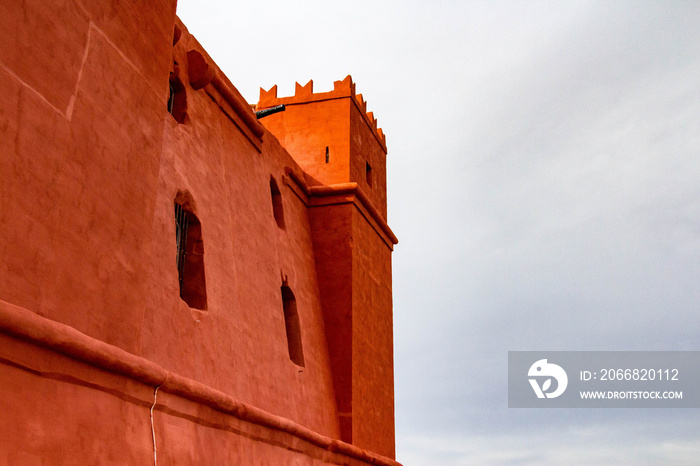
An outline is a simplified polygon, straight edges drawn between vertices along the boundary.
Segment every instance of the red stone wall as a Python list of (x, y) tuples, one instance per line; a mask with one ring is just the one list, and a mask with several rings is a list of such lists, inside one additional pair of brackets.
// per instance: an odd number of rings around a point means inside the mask
[(162, 77), (168, 74), (174, 2), (156, 2), (137, 14), (137, 2), (66, 2), (36, 0), (25, 2), (4, 2), (0, 8), (0, 28), (3, 45), (0, 49), (0, 82), (4, 96), (0, 118), (3, 135), (0, 162), (2, 205), (0, 212), (1, 299), (16, 303), (47, 317), (70, 324), (81, 331), (132, 351), (137, 351), (146, 290), (143, 278), (147, 269), (148, 243), (143, 240), (143, 233), (151, 230), (157, 185), (163, 118), (162, 106), (168, 88)]
[(353, 409), (354, 415), (353, 442), (393, 458), (395, 454), (394, 425), (393, 344), (392, 290), (391, 250), (386, 239), (380, 235), (361, 209), (354, 209), (353, 214), (353, 243), (362, 247), (353, 247), (353, 265), (352, 270), (354, 286), (352, 295), (354, 312), (353, 323), (354, 342), (353, 347)]
[[(350, 181), (350, 128), (348, 124), (351, 102), (347, 99), (333, 99), (308, 103), (303, 101), (296, 105), (287, 103), (285, 111), (268, 116), (263, 121), (267, 129), (272, 132), (311, 178), (311, 184), (332, 184)], [(272, 104), (282, 103), (285, 99), (276, 99)], [(316, 125), (313, 132), (308, 130), (312, 125)], [(326, 163), (326, 148), (328, 148), (328, 163)], [(319, 121), (324, 121), (324, 125), (319, 125)]]
[[(379, 212), (383, 220), (387, 221), (386, 148), (382, 134), (376, 131), (377, 122), (373, 117), (371, 123), (367, 116), (357, 104), (357, 100), (354, 100), (350, 115), (351, 136), (350, 141), (350, 151), (353, 155), (350, 159), (350, 180), (357, 182), (372, 204)], [(368, 183), (366, 169), (367, 163), (371, 168), (371, 183)], [(360, 95), (360, 102), (363, 102)]]
[[(296, 164), (271, 138), (264, 139), (262, 154), (231, 123), (205, 92), (190, 90), (188, 94), (188, 124), (180, 125), (168, 116), (165, 125), (158, 205), (152, 238), (151, 278), (154, 289), (161, 290), (148, 299), (141, 347), (144, 356), (173, 370), (276, 414), (287, 417), (326, 435), (337, 437), (338, 429), (310, 233), (305, 204), (284, 184), (285, 167)], [(189, 192), (196, 203), (196, 213), (202, 225), (208, 306), (205, 311), (191, 309), (179, 298), (174, 250), (173, 200), (179, 190)], [(302, 337), (306, 367), (300, 369), (289, 359), (280, 290), (284, 277), (295, 294), (303, 330)], [(281, 191), (286, 229), (280, 229), (274, 219), (269, 181), (273, 176)], [(184, 38), (176, 45), (176, 59), (183, 56), (177, 49), (197, 45)], [(311, 402), (316, 409), (298, 409)]]
[(352, 428), (353, 424), (353, 377), (352, 368), (353, 346), (353, 308), (352, 295), (355, 284), (352, 274), (353, 253), (352, 216), (353, 205), (347, 203), (313, 208), (309, 214), (312, 230), (316, 233), (314, 238), (315, 252), (320, 288), (320, 297), (323, 305), (325, 329), (331, 361), (331, 368), (334, 384), (341, 434), (340, 438), (349, 443), (353, 442)]
[[(0, 464), (153, 464), (153, 434), (158, 442), (158, 457), (162, 464), (367, 464), (396, 464), (393, 459), (393, 386), (390, 252), (395, 239), (386, 225), (385, 144), (375, 122), (360, 110), (362, 99), (319, 102), (328, 123), (319, 136), (299, 134), (296, 122), (278, 140), (261, 126), (233, 86), (175, 16), (175, 1), (31, 1), (0, 4), (0, 83), (4, 98), (0, 108), (0, 381), (0, 428), (7, 433), (0, 441)], [(174, 209), (175, 199), (183, 199), (200, 222), (207, 305), (202, 309), (190, 308), (179, 296)], [(357, 154), (370, 158), (377, 186), (343, 194), (341, 201), (321, 208), (314, 187), (362, 178), (365, 169)], [(293, 290), (299, 323), (303, 366), (290, 359), (281, 286)], [(274, 179), (279, 189), (284, 225), (275, 220), (269, 180)], [(178, 122), (166, 109), (170, 81), (179, 92)], [(315, 148), (322, 144), (322, 161), (297, 155), (295, 147)], [(325, 146), (331, 145), (332, 170), (325, 165)], [(354, 85), (348, 77), (341, 88), (354, 96)], [(344, 436), (342, 425), (347, 422), (354, 435)]]

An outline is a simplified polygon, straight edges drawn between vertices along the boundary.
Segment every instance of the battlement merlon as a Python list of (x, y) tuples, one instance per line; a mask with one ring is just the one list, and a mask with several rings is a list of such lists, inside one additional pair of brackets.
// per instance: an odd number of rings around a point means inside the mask
[(356, 94), (355, 85), (350, 74), (345, 79), (334, 82), (334, 90), (322, 93), (313, 93), (313, 80), (309, 80), (307, 84), (303, 86), (295, 82), (295, 95), (287, 97), (277, 97), (277, 85), (275, 85), (267, 91), (261, 87), (259, 100), (255, 107), (256, 112), (257, 111), (280, 105), (289, 106), (342, 98), (351, 98), (355, 104), (385, 153), (387, 152), (386, 139), (382, 129), (378, 128), (377, 121), (372, 112), (367, 112), (367, 103), (363, 98), (362, 94)]

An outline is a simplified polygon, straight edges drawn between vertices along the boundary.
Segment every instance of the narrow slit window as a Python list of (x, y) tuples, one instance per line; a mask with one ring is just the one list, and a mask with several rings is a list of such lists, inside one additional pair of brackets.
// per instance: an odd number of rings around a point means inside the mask
[(180, 297), (192, 308), (204, 310), (207, 303), (204, 267), (204, 250), (201, 225), (196, 215), (180, 203), (175, 202), (175, 212), (177, 255), (177, 266), (179, 283)]
[(289, 355), (290, 358), (297, 366), (304, 367), (304, 358), (302, 346), (299, 320), (296, 302), (294, 294), (289, 286), (283, 285), (281, 290), (286, 331)]
[(272, 202), (273, 211), (273, 215), (278, 227), (281, 229), (285, 229), (285, 223), (283, 209), (282, 198), (280, 190), (274, 177), (270, 177), (270, 187)]
[(184, 210), (180, 204), (175, 203), (176, 234), (177, 252), (177, 266), (180, 290), (182, 290), (186, 249), (186, 242), (188, 226), (188, 219)]
[(175, 62), (174, 67), (175, 71), (170, 73), (169, 86), (169, 98), (167, 104), (167, 109), (168, 111), (178, 123), (184, 123), (187, 115), (187, 100), (185, 87), (179, 77), (179, 66)]
[(366, 162), (366, 181), (369, 187), (372, 187), (373, 183), (372, 167), (371, 167), (369, 163)]

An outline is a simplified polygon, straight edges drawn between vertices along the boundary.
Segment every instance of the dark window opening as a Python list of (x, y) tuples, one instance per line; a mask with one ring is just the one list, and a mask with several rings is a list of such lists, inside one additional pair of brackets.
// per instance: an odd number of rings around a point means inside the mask
[(285, 224), (283, 210), (282, 198), (280, 190), (275, 179), (272, 176), (270, 179), (270, 187), (272, 202), (273, 212), (274, 218), (277, 224), (280, 229), (285, 229)]
[(175, 71), (170, 73), (170, 81), (169, 79), (170, 92), (167, 107), (168, 111), (178, 123), (184, 123), (187, 115), (187, 101), (185, 88), (178, 76), (179, 74), (179, 67), (176, 62), (173, 67)]
[(297, 366), (304, 367), (304, 359), (302, 347), (300, 327), (295, 297), (289, 286), (283, 285), (281, 288), (285, 323), (288, 345), (289, 357)]
[(368, 164), (370, 163), (366, 163), (366, 181), (369, 187), (372, 187), (373, 181), (372, 171), (372, 167)]
[(325, 163), (328, 164), (330, 159), (329, 148), (330, 147), (326, 146), (325, 151)]
[(204, 266), (204, 251), (201, 225), (196, 215), (176, 200), (175, 207), (177, 253), (177, 265), (179, 282), (180, 296), (191, 308), (205, 310), (207, 302)]
[(167, 105), (168, 112), (172, 114), (173, 110), (174, 102), (174, 96), (175, 92), (171, 82), (169, 85), (169, 97)]

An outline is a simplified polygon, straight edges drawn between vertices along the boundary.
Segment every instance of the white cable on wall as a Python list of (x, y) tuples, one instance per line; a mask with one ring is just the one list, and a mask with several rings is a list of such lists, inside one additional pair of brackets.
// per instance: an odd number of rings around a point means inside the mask
[(154, 462), (154, 466), (157, 466), (157, 456), (156, 439), (154, 425), (153, 412), (155, 405), (156, 407), (157, 393), (160, 385), (155, 387), (154, 394), (154, 400), (150, 410), (150, 418), (152, 434), (153, 444)]

